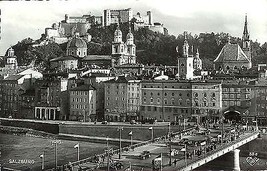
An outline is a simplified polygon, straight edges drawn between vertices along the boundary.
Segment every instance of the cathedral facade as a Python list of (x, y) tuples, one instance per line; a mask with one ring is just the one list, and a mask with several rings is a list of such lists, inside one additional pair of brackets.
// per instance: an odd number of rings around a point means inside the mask
[(119, 25), (118, 24), (117, 28), (114, 33), (114, 40), (112, 43), (112, 64), (114, 67), (128, 64), (136, 64), (136, 46), (134, 43), (134, 37), (132, 31), (131, 33), (131, 29), (129, 29), (129, 32), (126, 37), (126, 42), (123, 42), (122, 37), (122, 32), (119, 27)]

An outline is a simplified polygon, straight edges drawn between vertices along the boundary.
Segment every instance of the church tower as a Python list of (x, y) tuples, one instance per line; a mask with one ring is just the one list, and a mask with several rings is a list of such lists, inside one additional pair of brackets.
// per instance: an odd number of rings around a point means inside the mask
[(134, 43), (134, 37), (132, 32), (131, 31), (131, 27), (129, 27), (129, 32), (126, 37), (127, 55), (128, 53), (128, 63), (131, 64), (136, 64), (136, 45)]
[(125, 53), (124, 41), (123, 43), (122, 38), (122, 33), (119, 27), (119, 24), (118, 24), (116, 29), (114, 33), (114, 41), (112, 43), (112, 63), (113, 67), (115, 65), (121, 65), (123, 62), (122, 58), (124, 53)]
[(8, 54), (6, 58), (6, 61), (5, 68), (12, 70), (14, 70), (18, 68), (17, 58), (14, 53), (14, 50), (11, 46), (8, 50)]
[(187, 39), (187, 32), (184, 32), (184, 38), (183, 53), (182, 57), (179, 57), (178, 60), (178, 77), (181, 79), (193, 79), (193, 70), (194, 72), (193, 63), (193, 55), (189, 55), (189, 45)]
[(251, 51), (250, 40), (249, 35), (250, 37), (248, 30), (247, 15), (247, 13), (245, 17), (245, 22), (244, 27), (242, 39), (242, 48), (244, 52), (246, 55), (250, 60), (251, 62)]

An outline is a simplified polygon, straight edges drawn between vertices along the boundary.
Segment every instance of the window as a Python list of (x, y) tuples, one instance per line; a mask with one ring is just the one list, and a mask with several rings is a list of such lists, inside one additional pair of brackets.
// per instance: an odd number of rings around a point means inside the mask
[(157, 103), (160, 104), (160, 98), (157, 98)]
[(150, 110), (151, 112), (151, 106), (147, 106), (149, 112)]
[(217, 106), (216, 105), (216, 103), (213, 103), (213, 107)]
[(212, 97), (215, 97), (216, 96), (214, 92), (212, 95)]
[(204, 93), (203, 96), (206, 97), (207, 97), (207, 93)]
[(167, 99), (165, 98), (164, 100), (164, 104), (167, 104)]
[(157, 111), (157, 107), (154, 107), (154, 111)]
[(176, 104), (175, 103), (174, 98), (172, 98), (171, 101), (172, 105)]
[(167, 96), (167, 93), (163, 94), (166, 96)]
[(151, 97), (150, 102), (153, 103), (153, 98), (152, 99)]
[(151, 96), (153, 96), (153, 93), (151, 91)]
[(144, 103), (146, 103), (146, 98), (143, 99)]
[(198, 97), (198, 93), (195, 93), (194, 96), (197, 97)]
[(172, 96), (174, 96), (174, 93), (172, 93)]

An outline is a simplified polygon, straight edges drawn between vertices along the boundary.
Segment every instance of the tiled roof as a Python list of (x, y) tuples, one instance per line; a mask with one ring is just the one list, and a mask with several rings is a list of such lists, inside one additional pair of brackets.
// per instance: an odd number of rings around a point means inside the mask
[(93, 60), (111, 60), (111, 56), (107, 55), (89, 55), (81, 59), (84, 61)]
[(106, 81), (104, 82), (107, 83), (128, 83), (129, 80), (134, 80), (135, 78), (134, 77), (126, 76), (127, 77), (123, 76), (118, 76), (117, 78)]
[(215, 62), (220, 62), (237, 61), (241, 61), (250, 62), (250, 60), (245, 54), (238, 44), (226, 44), (222, 49), (218, 56), (217, 57), (214, 61)]
[(50, 62), (60, 61), (69, 60), (78, 60), (78, 57), (72, 56), (68, 55), (70, 56), (63, 56), (51, 59)]
[(11, 75), (7, 77), (3, 80), (17, 80), (23, 77), (23, 75)]
[(88, 85), (86, 84), (84, 85), (83, 85), (76, 87), (70, 89), (70, 91), (84, 91), (95, 90), (95, 87), (91, 86), (93, 85)]

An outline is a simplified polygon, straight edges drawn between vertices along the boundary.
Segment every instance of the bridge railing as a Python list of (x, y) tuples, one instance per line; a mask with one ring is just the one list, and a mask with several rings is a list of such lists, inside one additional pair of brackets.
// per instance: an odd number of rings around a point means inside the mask
[(183, 169), (187, 167), (189, 166), (187, 165), (191, 165), (196, 163), (200, 161), (199, 160), (203, 159), (203, 155), (206, 157), (207, 156), (211, 155), (220, 151), (226, 148), (230, 147), (235, 144), (240, 142), (254, 135), (259, 133), (260, 132), (246, 131), (246, 133), (251, 133), (253, 134), (249, 134), (241, 137), (228, 143), (223, 143), (223, 144), (218, 146), (218, 148), (216, 148), (216, 149), (212, 151), (206, 152), (205, 153), (199, 156), (192, 158), (194, 159), (187, 160), (187, 164), (185, 167), (184, 165), (180, 167), (179, 168), (179, 169)]
[[(122, 148), (122, 152), (126, 152), (132, 149), (143, 146), (156, 142), (161, 140), (165, 140), (167, 137), (167, 135), (163, 135), (165, 136), (158, 137), (152, 140), (150, 140), (138, 143), (131, 146), (124, 147)], [(80, 165), (86, 163), (90, 162), (94, 162), (95, 158), (95, 156), (91, 156), (91, 157), (86, 158), (78, 161), (68, 163), (60, 167), (66, 168), (68, 166), (72, 166), (72, 167)], [(195, 128), (192, 127), (185, 130), (178, 132), (173, 133), (173, 135), (177, 135), (183, 133), (187, 133), (185, 132), (191, 131)], [(117, 149), (115, 150), (111, 150), (113, 151), (109, 153), (109, 155), (119, 154), (120, 150), (121, 149)], [(103, 153), (96, 155), (97, 156), (102, 156), (107, 157), (108, 154), (107, 153)]]

